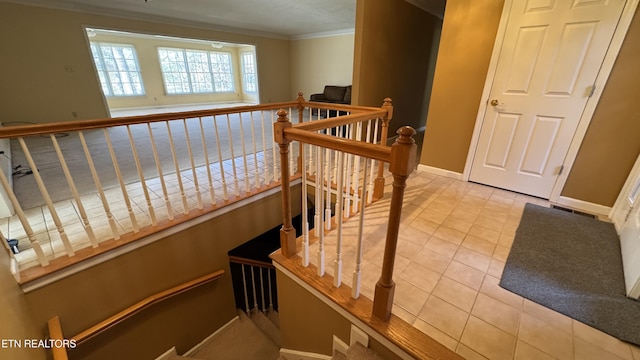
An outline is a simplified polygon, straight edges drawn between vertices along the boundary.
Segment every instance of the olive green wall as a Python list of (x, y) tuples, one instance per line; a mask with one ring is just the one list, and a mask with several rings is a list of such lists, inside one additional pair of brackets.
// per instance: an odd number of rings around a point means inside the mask
[[(31, 307), (36, 324), (45, 324), (48, 319), (56, 315), (60, 317), (65, 336), (70, 337), (151, 295), (219, 269), (224, 269), (226, 273), (223, 278), (197, 289), (184, 293), (152, 307), (80, 346), (71, 353), (75, 359), (112, 359), (121, 358), (152, 359), (174, 346), (180, 354), (185, 352), (236, 316), (227, 252), (237, 246), (282, 223), (280, 192), (270, 196), (169, 236), (143, 247), (77, 273), (26, 294), (26, 299)], [(294, 199), (300, 199), (300, 186), (292, 190)], [(299, 200), (294, 206), (294, 214), (299, 213)]]
[[(348, 344), (350, 339), (351, 322), (301, 286), (292, 279), (280, 271), (276, 271), (279, 303), (279, 318), (282, 340), (281, 348), (325, 355), (332, 355), (333, 334)], [(373, 338), (369, 338), (369, 347), (387, 360), (397, 360), (402, 359)]]
[[(482, 0), (447, 0), (440, 47), (420, 163), (426, 165), (459, 173), (463, 172), (469, 148), (504, 1)], [(597, 108), (568, 180), (561, 195), (587, 202), (608, 206), (612, 206), (640, 150), (640, 123), (638, 119), (638, 110), (635, 105), (636, 89), (640, 83), (640, 74), (636, 65), (640, 56), (640, 20), (636, 14)]]
[(356, 26), (353, 82), (354, 86), (352, 103), (356, 105), (381, 106), (385, 97), (392, 98), (394, 106), (394, 117), (390, 126), (390, 136), (394, 136), (397, 128), (407, 125), (417, 128), (424, 126), (425, 121), (424, 116), (426, 105), (424, 95), (430, 87), (429, 66), (431, 57), (435, 56), (432, 44), (434, 40), (433, 35), (442, 24), (438, 18), (404, 1), (358, 0), (356, 10)]
[[(46, 333), (45, 331), (46, 323), (39, 323), (34, 321), (28, 304), (23, 293), (10, 272), (10, 258), (4, 248), (0, 250), (0, 320), (0, 340), (46, 339)], [(33, 360), (48, 359), (45, 349), (22, 349), (6, 347), (0, 347), (0, 359), (25, 360)]]
[[(95, 73), (83, 26), (89, 27), (210, 40), (215, 40), (255, 45), (261, 102), (290, 101), (290, 40), (270, 38), (145, 21), (58, 10), (0, 2), (2, 45), (0, 49), (0, 67), (3, 79), (0, 83), (0, 95), (3, 104), (0, 108), (0, 123), (23, 121), (41, 123), (79, 119), (104, 118), (108, 116), (107, 108)], [(72, 73), (65, 70), (66, 65), (71, 67)]]

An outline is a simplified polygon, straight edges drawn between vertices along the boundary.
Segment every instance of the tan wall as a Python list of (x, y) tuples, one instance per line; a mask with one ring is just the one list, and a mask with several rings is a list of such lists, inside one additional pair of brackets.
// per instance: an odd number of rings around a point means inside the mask
[[(152, 359), (173, 346), (182, 354), (236, 316), (227, 252), (233, 248), (282, 223), (280, 206), (281, 198), (279, 193), (170, 236), (141, 248), (63, 279), (26, 295), (37, 324), (43, 324), (52, 316), (59, 315), (66, 336), (72, 336), (127, 307), (153, 294), (219, 269), (227, 271), (224, 277), (214, 283), (178, 296), (151, 308), (80, 346), (73, 354), (76, 359), (115, 359), (127, 354), (127, 358)], [(294, 188), (294, 199), (300, 199), (300, 186)], [(299, 208), (301, 204), (295, 203), (294, 210)]]
[(448, 0), (446, 6), (430, 104), (420, 162), (422, 164), (458, 172), (463, 172), (484, 85), (504, 1), (484, 0)]
[[(9, 271), (9, 265), (10, 259), (4, 248), (0, 249), (0, 319), (0, 340), (5, 340), (46, 339), (45, 323), (34, 321), (28, 304), (22, 291)], [(0, 347), (0, 359), (25, 360), (43, 360), (48, 358), (45, 350), (41, 349), (36, 349), (12, 348), (11, 347)]]
[[(461, 173), (464, 169), (498, 25), (504, 1), (478, 0), (448, 0), (446, 9), (440, 47), (420, 163), (426, 165)], [(640, 129), (634, 91), (640, 82), (640, 75), (637, 70), (640, 38), (640, 19), (636, 16), (601, 99), (562, 195), (588, 202), (609, 206), (613, 204), (638, 154), (640, 146)]]
[[(3, 35), (1, 64), (3, 80), (0, 84), (0, 95), (3, 105), (0, 109), (1, 122), (25, 121), (38, 123), (107, 117), (106, 105), (95, 74), (83, 26), (89, 27), (210, 40), (215, 40), (255, 45), (261, 98), (262, 102), (291, 100), (290, 79), (290, 52), (288, 40), (261, 37), (144, 21), (33, 7), (1, 2), (0, 11), (3, 15), (0, 24), (0, 31)], [(74, 72), (65, 72), (65, 66), (71, 66)]]
[(310, 94), (322, 92), (325, 85), (352, 85), (354, 46), (354, 34), (301, 39), (291, 41), (291, 88), (293, 99), (300, 90), (308, 101)]
[(433, 34), (441, 24), (437, 18), (404, 1), (358, 0), (356, 11), (356, 33), (355, 38), (353, 103), (358, 105), (381, 106), (385, 97), (390, 97), (394, 102), (394, 118), (390, 128), (390, 136), (394, 135), (397, 128), (404, 125), (409, 125), (418, 128), (424, 125), (425, 121), (423, 114), (426, 106), (424, 95), (429, 86), (429, 66), (432, 50)]
[[(312, 353), (328, 355), (332, 355), (332, 340), (334, 334), (349, 345), (351, 322), (299, 285), (293, 279), (277, 270), (277, 278), (279, 309), (279, 318), (282, 340), (282, 348)], [(368, 346), (387, 360), (396, 360), (401, 358), (370, 337)]]
[(638, 9), (602, 95), (573, 167), (562, 193), (565, 196), (608, 206), (613, 205), (636, 159), (640, 153), (640, 110), (637, 103), (637, 92), (640, 85), (640, 71), (638, 67), (640, 55), (640, 11)]
[[(126, 96), (118, 97), (114, 96), (105, 98), (110, 109), (147, 107), (180, 104), (189, 104), (223, 102), (244, 101), (241, 79), (241, 67), (239, 47), (235, 46), (226, 46), (216, 50), (206, 43), (185, 42), (137, 36), (116, 35), (97, 33), (94, 37), (90, 38), (90, 42), (98, 42), (133, 45), (135, 48), (141, 72), (145, 94), (141, 96)], [(194, 94), (166, 95), (158, 55), (158, 47), (168, 47), (192, 49), (196, 50), (225, 52), (231, 54), (232, 58), (235, 77), (235, 92), (225, 93)]]

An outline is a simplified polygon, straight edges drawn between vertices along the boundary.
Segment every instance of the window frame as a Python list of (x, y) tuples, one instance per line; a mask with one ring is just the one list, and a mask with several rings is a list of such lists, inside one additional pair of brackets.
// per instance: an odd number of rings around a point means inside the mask
[[(102, 90), (105, 97), (133, 97), (146, 96), (146, 92), (136, 48), (133, 44), (93, 41), (92, 41), (90, 43), (90, 51)], [(123, 57), (119, 62), (115, 54), (112, 49), (109, 54), (105, 51), (107, 47), (112, 48), (119, 48)], [(106, 60), (110, 57), (114, 63), (116, 70), (110, 70)], [(130, 49), (132, 58), (125, 58), (122, 49)], [(126, 74), (127, 81), (123, 81), (123, 75)], [(114, 91), (119, 83), (120, 90)], [(135, 69), (132, 69), (130, 62), (133, 62)], [(127, 93), (128, 86), (131, 90), (131, 93)], [(140, 85), (138, 90), (136, 85)], [(124, 68), (120, 67), (124, 64)], [(138, 81), (135, 81), (136, 76)], [(130, 75), (135, 74), (135, 76)]]
[[(241, 53), (242, 81), (243, 92), (253, 94), (257, 93), (258, 88), (257, 81), (257, 70), (255, 53), (251, 51), (246, 51)], [(250, 56), (251, 62), (250, 67), (251, 65), (251, 72), (247, 72), (246, 56)], [(254, 79), (250, 82), (254, 90), (249, 90), (249, 82), (247, 79), (247, 75), (252, 75)]]

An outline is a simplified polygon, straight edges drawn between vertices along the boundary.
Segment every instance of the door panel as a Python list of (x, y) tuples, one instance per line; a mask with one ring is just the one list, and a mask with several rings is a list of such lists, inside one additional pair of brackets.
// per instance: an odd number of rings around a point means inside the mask
[(490, 95), (491, 105), (487, 107), (474, 156), (469, 180), (545, 198), (549, 197), (566, 155), (624, 6), (625, 0), (592, 1), (580, 0), (531, 0), (523, 2), (515, 0), (511, 9)]

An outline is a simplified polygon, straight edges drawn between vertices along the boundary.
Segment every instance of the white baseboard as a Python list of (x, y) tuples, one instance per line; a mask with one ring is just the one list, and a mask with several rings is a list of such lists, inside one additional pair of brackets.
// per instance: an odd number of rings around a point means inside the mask
[(349, 345), (343, 341), (335, 335), (333, 335), (333, 345), (332, 347), (334, 355), (336, 352), (341, 353), (341, 354), (346, 356), (349, 348)]
[(562, 206), (566, 207), (583, 212), (596, 215), (600, 218), (604, 218), (608, 219), (612, 207), (602, 205), (562, 196), (560, 196), (553, 204)]
[(285, 357), (289, 360), (331, 360), (332, 356), (325, 355), (306, 352), (298, 351), (289, 349), (282, 348), (280, 351), (280, 355)]
[(207, 337), (191, 349), (184, 353), (185, 354), (182, 355), (187, 357), (192, 355), (196, 353), (198, 350), (212, 339), (219, 335), (221, 333), (225, 331), (232, 325), (237, 321), (239, 320), (239, 316), (235, 316), (234, 318), (217, 330), (212, 334)]
[(173, 347), (155, 359), (156, 360), (168, 360), (175, 355), (177, 355), (177, 353), (175, 347), (175, 346)]
[(456, 172), (448, 170), (421, 164), (419, 164), (418, 167), (418, 171), (420, 171), (450, 178), (463, 181), (465, 176), (461, 173)]

